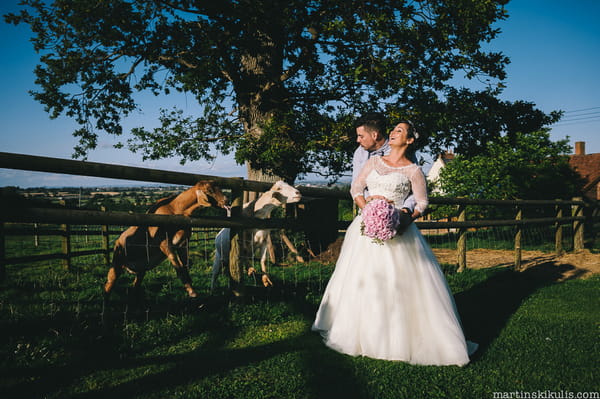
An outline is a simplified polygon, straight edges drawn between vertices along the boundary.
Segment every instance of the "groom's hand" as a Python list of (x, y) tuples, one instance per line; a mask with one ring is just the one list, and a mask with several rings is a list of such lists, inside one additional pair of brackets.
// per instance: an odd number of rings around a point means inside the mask
[(397, 234), (401, 235), (408, 227), (413, 221), (413, 219), (410, 210), (407, 208), (402, 208), (399, 213), (400, 222), (397, 229)]

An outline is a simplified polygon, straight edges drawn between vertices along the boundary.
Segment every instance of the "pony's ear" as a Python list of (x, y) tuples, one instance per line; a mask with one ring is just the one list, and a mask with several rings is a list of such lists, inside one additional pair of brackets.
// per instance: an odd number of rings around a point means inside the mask
[(277, 192), (273, 192), (272, 195), (272, 203), (278, 202), (277, 203), (276, 205), (282, 204), (286, 202), (286, 197), (281, 194), (282, 193)]

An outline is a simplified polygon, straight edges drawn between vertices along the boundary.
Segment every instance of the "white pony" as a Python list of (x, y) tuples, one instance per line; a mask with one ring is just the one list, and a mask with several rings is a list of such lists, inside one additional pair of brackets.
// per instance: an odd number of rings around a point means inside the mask
[[(282, 181), (277, 181), (269, 190), (262, 194), (255, 200), (244, 204), (242, 210), (242, 214), (247, 217), (255, 217), (261, 219), (269, 218), (274, 209), (287, 203), (295, 203), (301, 200), (301, 193), (294, 187)], [(223, 228), (217, 235), (215, 239), (215, 245), (216, 251), (212, 269), (211, 290), (212, 292), (221, 267), (228, 267), (229, 261), (231, 232), (230, 228)], [(252, 229), (252, 242), (260, 248), (260, 257), (261, 269), (263, 273), (262, 277), (262, 281), (265, 287), (273, 285), (267, 274), (266, 261), (268, 246), (270, 243), (270, 234), (268, 229)]]

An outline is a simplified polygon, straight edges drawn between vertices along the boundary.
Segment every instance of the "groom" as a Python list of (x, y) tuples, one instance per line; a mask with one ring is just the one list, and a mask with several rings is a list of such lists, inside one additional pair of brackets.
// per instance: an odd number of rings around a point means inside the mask
[[(364, 165), (371, 156), (378, 155), (386, 155), (390, 152), (390, 148), (387, 136), (387, 131), (386, 126), (387, 122), (385, 116), (381, 113), (372, 112), (364, 115), (357, 120), (355, 124), (357, 138), (356, 140), (359, 146), (355, 151), (353, 157), (352, 182), (354, 182)], [(403, 232), (413, 220), (411, 216), (414, 210), (416, 203), (412, 192), (404, 201), (400, 214), (400, 225), (398, 229), (399, 234)], [(365, 198), (368, 198), (368, 191), (365, 189)], [(416, 160), (412, 159), (410, 160), (416, 163)]]

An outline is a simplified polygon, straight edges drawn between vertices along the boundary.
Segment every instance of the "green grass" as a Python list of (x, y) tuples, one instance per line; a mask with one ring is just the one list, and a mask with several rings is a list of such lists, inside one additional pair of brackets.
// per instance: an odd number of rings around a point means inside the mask
[(7, 279), (0, 284), (0, 390), (6, 398), (126, 397), (131, 398), (310, 398), (336, 397), (363, 398), (492, 398), (493, 392), (518, 391), (600, 391), (598, 370), (600, 315), (600, 278), (556, 283), (561, 268), (542, 265), (522, 273), (496, 268), (455, 273), (449, 265), (444, 265), (469, 339), (479, 342), (482, 348), (471, 363), (464, 367), (432, 367), (346, 356), (327, 349), (310, 327), (332, 265), (309, 264), (274, 268), (272, 275), (276, 286), (268, 290), (258, 286), (248, 277), (248, 294), (243, 300), (226, 296), (222, 277), (217, 295), (208, 295), (209, 264), (195, 257), (192, 271), (194, 283), (202, 294), (198, 300), (188, 300), (173, 271), (165, 264), (149, 273), (145, 282), (145, 299), (142, 303), (128, 292), (129, 276), (120, 281), (110, 303), (103, 307), (100, 290), (106, 272), (100, 261), (76, 264), (71, 272), (64, 272), (57, 263), (7, 266)]

